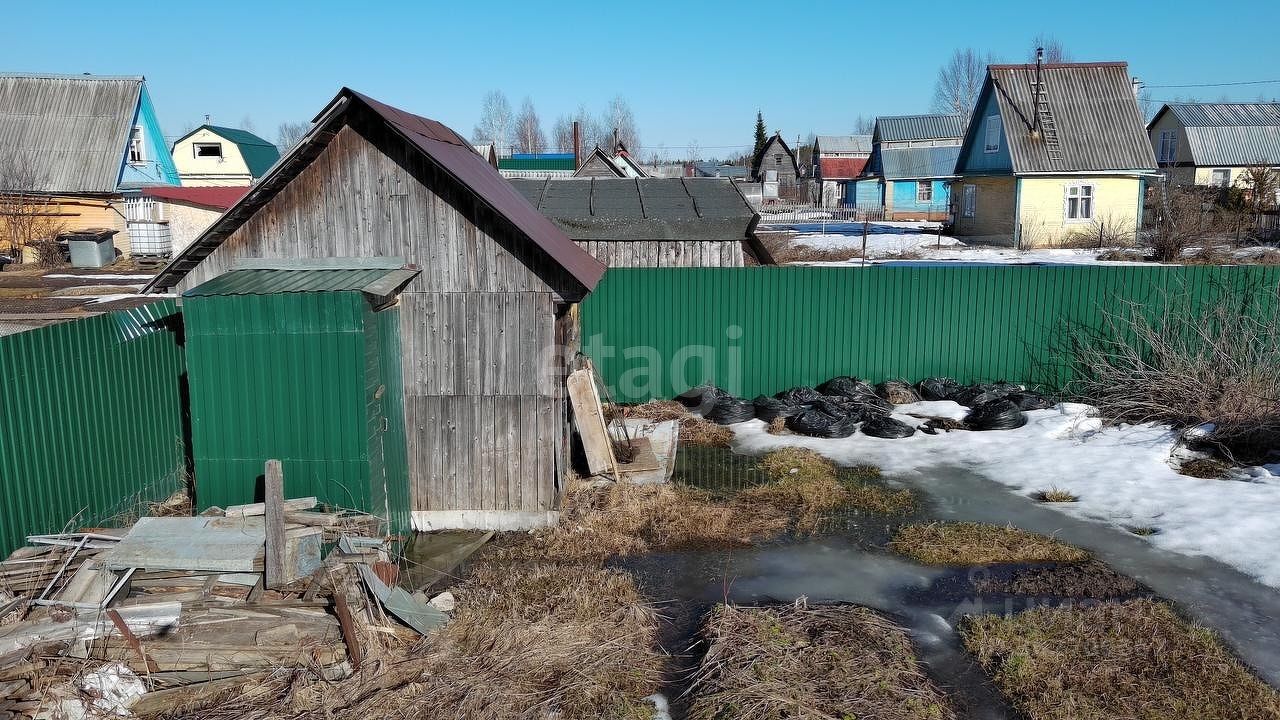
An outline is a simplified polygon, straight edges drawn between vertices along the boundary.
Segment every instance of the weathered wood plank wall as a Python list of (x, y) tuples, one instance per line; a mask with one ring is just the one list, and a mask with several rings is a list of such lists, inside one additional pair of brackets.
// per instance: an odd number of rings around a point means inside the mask
[(467, 525), (516, 528), (550, 521), (556, 504), (557, 478), (563, 470), (566, 429), (561, 362), (554, 354), (556, 318), (567, 309), (563, 298), (573, 282), (562, 269), (420, 157), (405, 150), (398, 139), (359, 124), (343, 128), (317, 159), (182, 281), (181, 291), (228, 270), (238, 258), (400, 257), (424, 271), (400, 296), (406, 425), (415, 525), (422, 528)]

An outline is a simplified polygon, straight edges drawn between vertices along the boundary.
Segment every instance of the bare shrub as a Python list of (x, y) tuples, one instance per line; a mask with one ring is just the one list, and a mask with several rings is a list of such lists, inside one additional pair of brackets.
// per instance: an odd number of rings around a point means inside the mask
[(1104, 312), (1101, 327), (1091, 331), (1076, 329), (1071, 336), (1072, 392), (1094, 404), (1108, 419), (1133, 423), (1158, 422), (1185, 428), (1211, 423), (1215, 428), (1209, 440), (1230, 457), (1263, 458), (1272, 449), (1280, 446), (1280, 323), (1275, 315), (1280, 299), (1276, 289), (1245, 285), (1212, 288), (1209, 299), (1195, 305), (1187, 292), (1169, 291), (1165, 297), (1142, 303), (1128, 302)]
[(1180, 261), (1187, 248), (1203, 241), (1208, 231), (1204, 199), (1199, 191), (1170, 187), (1165, 187), (1162, 192), (1163, 198), (1160, 211), (1146, 239), (1154, 252), (1154, 259), (1163, 262)]
[(65, 228), (57, 213), (57, 203), (43, 191), (47, 184), (47, 175), (33, 156), (11, 152), (0, 157), (0, 227), (9, 255), (17, 261), (23, 261), (25, 251), (29, 249), (37, 253), (40, 264), (47, 267), (55, 267), (61, 264), (61, 252), (56, 238)]
[(1089, 224), (1076, 227), (1051, 244), (1055, 247), (1077, 249), (1130, 247), (1134, 245), (1136, 234), (1136, 228), (1132, 219), (1113, 215), (1102, 217), (1095, 217)]

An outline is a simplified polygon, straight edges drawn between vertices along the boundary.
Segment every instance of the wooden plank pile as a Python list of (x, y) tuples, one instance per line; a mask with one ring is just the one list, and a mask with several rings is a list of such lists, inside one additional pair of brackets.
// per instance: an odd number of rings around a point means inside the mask
[[(393, 582), (396, 569), (380, 518), (356, 513), (317, 511), (315, 498), (272, 502), (207, 511), (198, 517), (145, 517), (129, 528), (86, 531), (28, 538), (30, 543), (0, 562), (0, 720), (34, 717), (78, 717), (94, 701), (99, 712), (138, 717), (171, 712), (208, 695), (260, 681), (283, 668), (301, 669), (332, 681), (347, 677), (361, 664), (363, 639), (376, 634), (402, 635), (414, 632), (394, 621), (362, 585), (361, 569)], [(349, 549), (336, 548), (321, 560), (321, 548), (330, 541)]]

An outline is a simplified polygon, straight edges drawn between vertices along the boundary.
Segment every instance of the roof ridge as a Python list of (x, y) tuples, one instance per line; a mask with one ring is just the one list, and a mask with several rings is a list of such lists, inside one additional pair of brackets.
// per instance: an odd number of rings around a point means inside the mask
[[(1098, 62), (1068, 63), (1044, 63), (1039, 66), (1044, 69), (1092, 68), (1121, 67), (1127, 67), (1128, 63), (1124, 61), (1102, 61)], [(1020, 63), (992, 64), (988, 66), (989, 70), (1024, 69), (1035, 69), (1038, 65), (1034, 63)]]
[(60, 79), (75, 80), (122, 81), (145, 82), (145, 75), (95, 75), (84, 73), (79, 74), (69, 73), (19, 72), (0, 72), (0, 78)]

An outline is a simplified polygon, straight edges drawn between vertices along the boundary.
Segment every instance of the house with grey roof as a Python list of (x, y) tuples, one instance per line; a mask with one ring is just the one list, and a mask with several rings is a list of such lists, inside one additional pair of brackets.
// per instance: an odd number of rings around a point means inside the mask
[(205, 124), (184, 135), (173, 144), (172, 153), (184, 186), (249, 186), (262, 177), (281, 156), (277, 146), (247, 130)]
[(770, 264), (773, 260), (754, 233), (759, 217), (732, 180), (711, 178), (578, 178), (536, 180), (514, 179), (510, 181), (525, 198), (580, 247), (609, 267), (739, 267), (749, 264)]
[(950, 208), (950, 186), (966, 121), (959, 115), (933, 114), (877, 117), (872, 136), (872, 153), (861, 176), (848, 184), (846, 204), (869, 210), (883, 209), (887, 220), (947, 220)]
[(1192, 186), (1240, 187), (1248, 167), (1261, 165), (1280, 169), (1280, 103), (1170, 103), (1164, 105), (1147, 126), (1147, 134), (1159, 165), (1175, 185)]
[(1109, 243), (1134, 241), (1140, 224), (1146, 182), (1157, 175), (1156, 161), (1133, 90), (1126, 62), (1083, 63), (990, 65), (960, 151), (953, 188), (957, 206), (954, 233), (965, 238), (1025, 248), (1053, 246), (1096, 239)]
[(811, 175), (814, 179), (818, 201), (824, 205), (845, 205), (845, 184), (862, 174), (872, 151), (872, 135), (818, 135), (815, 140), (812, 153), (813, 163)]
[[(8, 73), (0, 75), (0, 173), (46, 206), (42, 211), (57, 217), (63, 231), (98, 229), (113, 230), (116, 247), (123, 254), (130, 253), (130, 240), (125, 221), (125, 195), (136, 194), (142, 187), (162, 185), (175, 186), (180, 183), (143, 77)], [(7, 253), (9, 240), (0, 238), (0, 245)]]

